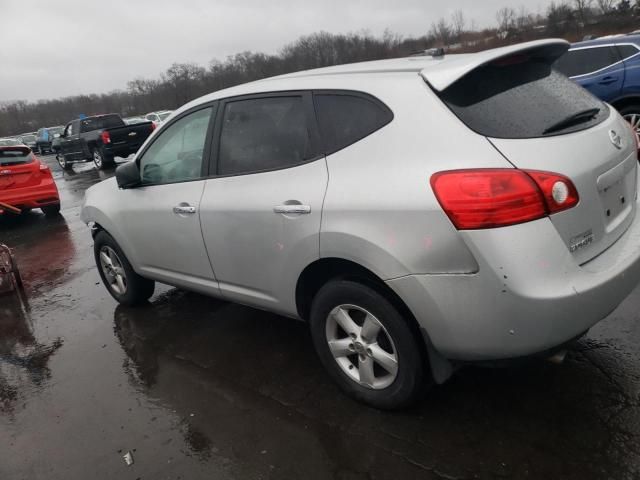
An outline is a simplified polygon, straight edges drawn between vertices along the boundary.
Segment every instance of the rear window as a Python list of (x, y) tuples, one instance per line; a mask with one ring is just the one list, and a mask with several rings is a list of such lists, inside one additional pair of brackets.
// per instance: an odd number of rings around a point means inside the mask
[[(563, 75), (553, 70), (550, 64), (538, 59), (532, 60), (526, 58), (522, 61), (512, 62), (498, 62), (478, 68), (459, 80), (440, 94), (443, 101), (469, 128), (480, 134), (488, 137), (513, 139), (541, 137), (552, 134), (561, 134), (587, 129), (605, 120), (609, 114), (608, 107), (585, 90)], [(593, 115), (584, 115), (591, 111)], [(570, 121), (575, 115), (575, 121)]]
[(25, 148), (20, 149), (16, 149), (6, 150), (0, 149), (0, 166), (7, 166), (20, 164), (31, 163), (34, 159), (34, 157), (30, 150)]
[(125, 125), (123, 121), (119, 116), (115, 115), (107, 115), (103, 116), (86, 118), (81, 121), (81, 132), (87, 132), (95, 130), (101, 130), (111, 128), (120, 127)]
[(327, 155), (342, 149), (360, 140), (391, 122), (393, 118), (392, 112), (380, 101), (367, 95), (361, 94), (337, 93), (321, 93), (314, 95), (314, 99), (319, 125), (324, 141), (325, 151)]
[(568, 77), (573, 77), (592, 73), (601, 70), (614, 64), (621, 60), (620, 56), (613, 46), (604, 46), (602, 47), (588, 48), (569, 51), (555, 62), (554, 68)]

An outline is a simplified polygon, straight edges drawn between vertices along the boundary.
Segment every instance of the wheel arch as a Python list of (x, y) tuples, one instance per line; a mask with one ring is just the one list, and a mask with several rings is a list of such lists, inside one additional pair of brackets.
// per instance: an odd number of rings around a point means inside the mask
[(640, 95), (630, 95), (632, 96), (627, 96), (619, 98), (611, 102), (611, 104), (615, 109), (619, 111), (622, 109), (632, 105), (638, 105), (640, 108)]
[(327, 282), (337, 279), (351, 280), (363, 283), (387, 299), (401, 314), (406, 320), (412, 332), (424, 341), (419, 343), (423, 358), (427, 361), (434, 380), (439, 384), (443, 383), (453, 374), (454, 366), (435, 349), (426, 330), (419, 323), (413, 313), (397, 293), (384, 282), (380, 277), (370, 270), (354, 261), (336, 257), (328, 258), (321, 258), (308, 265), (299, 276), (295, 292), (296, 307), (299, 317), (305, 321), (309, 319), (312, 302), (315, 295)]

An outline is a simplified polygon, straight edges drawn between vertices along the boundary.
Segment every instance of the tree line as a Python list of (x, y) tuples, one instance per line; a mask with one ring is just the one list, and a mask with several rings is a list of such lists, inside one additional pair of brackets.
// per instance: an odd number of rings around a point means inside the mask
[(379, 37), (366, 32), (344, 34), (316, 33), (302, 37), (287, 45), (274, 55), (247, 51), (219, 60), (214, 59), (206, 66), (193, 63), (174, 63), (157, 78), (135, 78), (128, 82), (126, 88), (102, 94), (80, 95), (34, 102), (14, 101), (0, 104), (0, 137), (36, 130), (41, 127), (65, 124), (80, 114), (119, 113), (123, 116), (141, 115), (154, 110), (174, 109), (193, 99), (208, 93), (250, 81), (302, 70), (347, 63), (406, 56), (432, 47), (443, 47), (452, 52), (472, 52), (514, 43), (548, 37), (562, 37), (574, 42), (586, 37), (617, 33), (626, 33), (634, 29), (640, 16), (640, 0), (560, 0), (550, 4), (544, 14), (531, 12), (524, 7), (519, 8), (505, 7), (496, 12), (495, 24), (492, 28), (478, 29), (474, 21), (467, 18), (462, 10), (455, 11), (450, 18), (439, 18), (422, 36), (402, 37), (388, 31)]

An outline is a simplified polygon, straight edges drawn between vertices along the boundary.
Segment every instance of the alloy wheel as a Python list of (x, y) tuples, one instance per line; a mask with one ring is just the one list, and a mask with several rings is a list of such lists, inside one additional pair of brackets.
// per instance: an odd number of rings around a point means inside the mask
[(103, 160), (101, 155), (99, 151), (97, 149), (93, 151), (93, 160), (96, 167), (100, 169), (102, 166)]
[(345, 304), (335, 307), (329, 314), (326, 320), (326, 339), (331, 353), (342, 371), (353, 381), (366, 388), (377, 390), (386, 388), (392, 384), (397, 377), (398, 369), (398, 357), (396, 348), (389, 334), (382, 324), (373, 314), (358, 306)]
[(625, 114), (623, 117), (632, 127), (636, 133), (636, 134), (640, 135), (640, 113), (628, 113), (630, 114)]
[(125, 271), (117, 254), (111, 247), (105, 245), (101, 249), (99, 254), (101, 268), (109, 287), (118, 295), (124, 295), (127, 290), (127, 280)]

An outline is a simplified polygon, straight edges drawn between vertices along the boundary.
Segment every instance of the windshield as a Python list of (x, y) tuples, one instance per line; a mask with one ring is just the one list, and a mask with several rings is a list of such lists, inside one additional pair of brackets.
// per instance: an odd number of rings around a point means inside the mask
[(34, 158), (32, 153), (25, 147), (21, 147), (23, 148), (13, 150), (13, 149), (8, 150), (4, 150), (0, 149), (0, 166), (6, 166), (29, 163), (33, 161)]
[[(469, 128), (484, 136), (498, 138), (535, 138), (549, 134), (551, 130), (557, 134), (573, 132), (591, 127), (605, 120), (609, 115), (609, 109), (599, 100), (563, 75), (555, 71), (550, 64), (544, 61), (523, 56), (490, 64), (476, 69), (442, 92), (440, 96), (447, 105)], [(596, 112), (589, 118), (585, 117), (578, 121), (568, 121), (586, 110)], [(566, 122), (566, 128), (559, 129), (553, 128)]]

